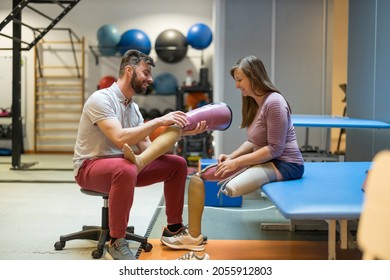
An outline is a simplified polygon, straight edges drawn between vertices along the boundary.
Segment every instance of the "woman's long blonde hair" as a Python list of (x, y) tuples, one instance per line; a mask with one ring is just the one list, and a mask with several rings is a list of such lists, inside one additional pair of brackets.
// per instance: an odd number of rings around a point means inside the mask
[[(261, 59), (255, 56), (247, 56), (237, 61), (235, 65), (230, 69), (230, 73), (234, 80), (234, 73), (236, 69), (241, 69), (245, 75), (250, 80), (252, 89), (258, 96), (262, 96), (267, 94), (271, 92), (277, 92), (281, 94), (279, 90), (275, 87), (269, 78), (267, 72)], [(256, 115), (258, 108), (257, 104), (253, 98), (246, 96), (242, 96), (242, 122), (239, 128), (244, 128), (249, 126), (253, 121)], [(291, 111), (290, 107), (288, 104), (290, 111)]]

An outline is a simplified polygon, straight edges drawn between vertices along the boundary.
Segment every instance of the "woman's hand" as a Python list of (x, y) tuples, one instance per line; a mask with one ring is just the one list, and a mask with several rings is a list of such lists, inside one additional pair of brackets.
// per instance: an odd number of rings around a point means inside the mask
[[(216, 170), (214, 174), (214, 175), (218, 177), (218, 176), (223, 177), (227, 174), (235, 171), (239, 168), (238, 161), (234, 159), (226, 159), (221, 162), (218, 163)], [(221, 159), (221, 156), (220, 157)]]
[(218, 164), (223, 162), (224, 161), (229, 160), (227, 159), (231, 159), (231, 155), (221, 154), (220, 154), (218, 158)]

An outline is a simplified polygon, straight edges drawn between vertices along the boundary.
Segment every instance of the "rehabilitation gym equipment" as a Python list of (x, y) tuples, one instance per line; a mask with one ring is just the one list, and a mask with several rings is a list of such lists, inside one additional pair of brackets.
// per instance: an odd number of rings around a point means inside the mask
[(186, 36), (179, 31), (174, 29), (167, 29), (160, 33), (157, 37), (155, 43), (155, 50), (159, 58), (163, 61), (167, 63), (176, 63), (184, 59), (187, 53), (188, 47), (187, 40)]
[(126, 31), (121, 35), (120, 40), (117, 46), (118, 51), (120, 52), (122, 56), (126, 53), (127, 50), (131, 49), (135, 49), (148, 55), (150, 54), (151, 50), (151, 42), (147, 34), (143, 31), (139, 29), (131, 29)]
[(176, 94), (178, 87), (178, 82), (176, 78), (173, 74), (169, 73), (162, 73), (155, 77), (153, 84), (154, 88), (156, 94), (167, 95), (171, 95)]
[(115, 81), (116, 83), (116, 78), (112, 76), (105, 76), (103, 77), (99, 80), (98, 89), (102, 89), (110, 87)]
[[(8, 38), (12, 40), (12, 48), (6, 48), (2, 50), (12, 50), (13, 64), (12, 97), (12, 169), (25, 169), (35, 164), (36, 163), (24, 164), (21, 163), (21, 157), (23, 142), (22, 126), (21, 107), (21, 51), (28, 51), (36, 45), (48, 32), (54, 28), (56, 24), (78, 4), (81, 0), (69, 0), (65, 1), (57, 0), (46, 1), (30, 0), (13, 0), (12, 3), (13, 10), (8, 15), (5, 19), (0, 22), (0, 36)], [(42, 16), (47, 19), (51, 19), (47, 27), (43, 28), (35, 28), (24, 22), (22, 18), (22, 11), (27, 7), (29, 12), (35, 12), (38, 16)], [(38, 8), (39, 4), (55, 4), (59, 9), (59, 14), (50, 17), (42, 12), (42, 9)], [(33, 40), (29, 42), (24, 41), (22, 37), (22, 26), (30, 30), (34, 33)], [(7, 24), (12, 23), (12, 36), (1, 32)]]
[(105, 24), (100, 27), (97, 32), (98, 48), (100, 53), (104, 56), (114, 56), (117, 52), (117, 46), (120, 41), (121, 37), (121, 36), (118, 29), (115, 25), (111, 24)]
[(195, 49), (200, 50), (202, 50), (206, 48), (211, 44), (213, 37), (211, 29), (205, 24), (201, 23), (196, 23), (189, 28), (187, 35), (187, 41), (189, 45)]
[(230, 127), (233, 117), (231, 108), (223, 102), (218, 103), (211, 103), (187, 112), (187, 119), (190, 123), (182, 130), (193, 130), (198, 122), (205, 120), (208, 127), (204, 133), (192, 136), (185, 137), (177, 143), (176, 152), (179, 155), (185, 158), (189, 166), (196, 166), (201, 158), (212, 158), (214, 152), (212, 131), (217, 130), (222, 131), (227, 129)]
[(197, 124), (202, 121), (206, 121), (207, 125), (207, 131), (211, 131), (216, 130), (222, 131), (227, 129), (230, 127), (232, 120), (232, 111), (230, 107), (226, 104), (222, 102), (216, 102), (218, 103), (213, 103), (205, 105), (201, 107), (191, 110), (186, 113), (187, 117), (188, 124), (182, 129), (185, 131), (189, 131), (195, 129)]

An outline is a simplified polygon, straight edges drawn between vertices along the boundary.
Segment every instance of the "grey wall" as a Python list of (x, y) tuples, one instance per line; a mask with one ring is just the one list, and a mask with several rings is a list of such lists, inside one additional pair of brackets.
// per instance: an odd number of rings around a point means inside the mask
[[(289, 101), (295, 114), (330, 114), (330, 95), (326, 70), (328, 66), (326, 58), (328, 32), (327, 27), (327, 3), (333, 1), (317, 0), (250, 0), (232, 1), (226, 0), (226, 7), (223, 31), (225, 37), (223, 47), (223, 61), (224, 65), (221, 73), (224, 82), (222, 86), (222, 100), (232, 106), (234, 118), (231, 128), (225, 132), (222, 138), (222, 152), (229, 153), (245, 140), (245, 131), (239, 131), (238, 127), (241, 121), (241, 93), (235, 89), (233, 81), (229, 74), (230, 67), (241, 57), (252, 54), (260, 57), (263, 61), (271, 78)], [(324, 146), (324, 131), (312, 129), (310, 133), (310, 141), (315, 145)], [(298, 127), (297, 131), (299, 144), (304, 145), (305, 130)]]
[(272, 1), (263, 0), (259, 1), (253, 0), (245, 0), (243, 1), (227, 1), (230, 3), (226, 7), (225, 22), (226, 20), (225, 31), (225, 54), (224, 58), (225, 68), (222, 70), (224, 83), (223, 86), (223, 100), (232, 107), (234, 119), (230, 129), (224, 132), (221, 149), (223, 153), (229, 153), (232, 151), (246, 139), (245, 130), (240, 131), (238, 128), (241, 122), (241, 92), (234, 88), (235, 84), (229, 73), (230, 67), (240, 58), (244, 56), (253, 54), (261, 57), (268, 70), (271, 66), (272, 6)]
[[(349, 8), (349, 23), (348, 72), (347, 103), (347, 115), (351, 117), (373, 119), (390, 122), (390, 104), (389, 100), (390, 92), (390, 81), (389, 77), (390, 67), (390, 34), (389, 30), (390, 26), (390, 2), (386, 0), (377, 0), (373, 1), (359, 0), (350, 1)], [(390, 148), (390, 130), (362, 130), (356, 129), (354, 130), (347, 130), (346, 155), (346, 159), (350, 161), (370, 161), (378, 151)]]

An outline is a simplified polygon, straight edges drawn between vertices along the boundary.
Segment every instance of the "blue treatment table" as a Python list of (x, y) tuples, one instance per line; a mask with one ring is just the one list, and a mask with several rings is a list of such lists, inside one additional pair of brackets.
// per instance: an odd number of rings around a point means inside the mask
[(306, 115), (292, 114), (292, 121), (295, 127), (306, 127), (306, 132), (304, 149), (305, 148), (309, 147), (309, 127), (327, 128), (326, 143), (326, 152), (329, 153), (330, 139), (330, 128), (342, 128), (365, 129), (390, 129), (390, 124), (385, 122), (373, 120), (353, 118), (346, 117), (342, 116), (320, 115)]
[(339, 221), (340, 225), (340, 230), (341, 248), (346, 250), (348, 241), (347, 232), (347, 224), (348, 220), (358, 220), (362, 209), (364, 193), (361, 188), (366, 176), (366, 171), (370, 168), (371, 162), (305, 162), (305, 174), (301, 179), (297, 180), (268, 183), (261, 188), (266, 195), (275, 205), (285, 218), (293, 220), (325, 220), (328, 224), (328, 259), (336, 259), (336, 222)]
[(361, 119), (345, 117), (341, 116), (321, 115), (299, 115), (293, 114), (292, 119), (294, 126), (299, 127), (313, 127), (336, 128), (375, 128), (379, 129), (382, 128), (386, 129), (390, 129), (390, 124), (385, 122), (373, 120)]

